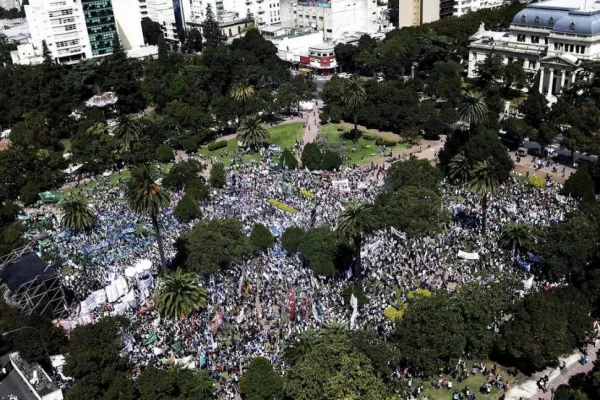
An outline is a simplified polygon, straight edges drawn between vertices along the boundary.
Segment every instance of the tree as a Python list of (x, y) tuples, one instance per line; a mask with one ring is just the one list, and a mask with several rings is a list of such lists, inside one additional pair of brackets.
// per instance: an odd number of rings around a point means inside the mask
[(542, 369), (554, 363), (561, 356), (570, 353), (574, 347), (581, 344), (592, 325), (591, 319), (588, 314), (589, 312), (577, 296), (573, 296), (564, 290), (554, 289), (547, 291), (534, 292), (525, 296), (517, 305), (512, 318), (503, 325), (501, 336), (498, 342), (499, 348), (523, 371), (528, 374)]
[(286, 229), (283, 233), (281, 237), (281, 245), (288, 253), (293, 254), (297, 252), (305, 232), (302, 228), (292, 226)]
[(450, 162), (447, 167), (448, 177), (453, 180), (460, 183), (465, 183), (469, 181), (472, 168), (464, 152), (460, 152), (452, 158)]
[(144, 42), (148, 45), (154, 46), (158, 44), (159, 38), (163, 36), (162, 28), (158, 22), (153, 21), (147, 17), (143, 17), (141, 23), (142, 31), (144, 39)]
[(167, 174), (163, 179), (163, 185), (167, 188), (176, 190), (180, 190), (186, 188), (189, 182), (196, 179), (200, 179), (199, 175), (205, 168), (206, 166), (197, 161), (189, 158), (188, 160), (174, 164), (169, 170)]
[(173, 212), (173, 214), (180, 222), (187, 223), (201, 216), (201, 213), (199, 208), (198, 203), (192, 195), (186, 193), (178, 203)]
[(537, 129), (547, 119), (549, 112), (548, 102), (543, 94), (537, 93), (531, 93), (519, 106), (519, 111), (525, 115), (525, 120), (529, 126)]
[(194, 228), (182, 237), (184, 261), (189, 268), (198, 270), (198, 272), (204, 275), (210, 275), (217, 272), (220, 269), (227, 269), (231, 263), (240, 261), (243, 256), (249, 254), (251, 250), (246, 237), (242, 231), (242, 225), (241, 221), (233, 219), (216, 219), (208, 221), (204, 221), (194, 226)]
[(488, 108), (483, 93), (472, 90), (464, 93), (458, 111), (460, 118), (471, 125), (471, 127), (478, 124), (484, 120), (488, 112)]
[(201, 371), (195, 371), (179, 368), (170, 368), (167, 370), (158, 370), (154, 366), (150, 366), (143, 370), (138, 379), (137, 384), (142, 400), (160, 399), (162, 400), (189, 399), (208, 400), (213, 398), (214, 382), (205, 370)]
[(501, 78), (503, 74), (505, 67), (504, 68), (502, 57), (494, 54), (491, 54), (483, 60), (476, 63), (475, 74), (477, 75), (479, 84), (481, 87), (485, 87), (490, 84)]
[(361, 353), (350, 349), (346, 343), (335, 342), (330, 344), (326, 343), (315, 346), (314, 350), (308, 353), (303, 360), (295, 364), (286, 375), (285, 388), (287, 395), (297, 400), (361, 399), (366, 400), (379, 400), (386, 397), (386, 392), (384, 384), (376, 375), (372, 365), (367, 357)]
[(464, 145), (463, 151), (470, 165), (474, 166), (483, 161), (488, 161), (493, 167), (495, 175), (499, 183), (505, 182), (509, 179), (511, 170), (513, 170), (514, 164), (509, 155), (505, 146), (503, 145), (495, 131), (486, 129), (475, 133)]
[(218, 22), (215, 17), (210, 4), (208, 4), (206, 10), (206, 15), (204, 21), (201, 25), (206, 47), (216, 48), (222, 45), (226, 42), (226, 37), (222, 32)]
[(581, 165), (567, 180), (564, 185), (561, 194), (573, 196), (574, 198), (581, 199), (594, 196), (595, 188), (594, 180), (590, 174), (589, 169), (587, 165)]
[(337, 222), (337, 231), (343, 236), (351, 240), (354, 245), (354, 254), (353, 273), (360, 280), (362, 275), (361, 254), (363, 234), (368, 233), (370, 229), (374, 226), (374, 220), (372, 212), (372, 206), (365, 204), (360, 205), (354, 202), (349, 202), (339, 215)]
[(320, 168), (321, 170), (332, 171), (338, 170), (342, 164), (342, 159), (340, 155), (336, 152), (332, 150), (328, 149), (323, 152)]
[(208, 186), (203, 178), (194, 178), (187, 183), (186, 188), (186, 194), (189, 194), (194, 200), (198, 202), (207, 200), (210, 196), (210, 190)]
[(527, 137), (532, 134), (530, 126), (521, 119), (512, 117), (502, 120), (502, 126), (506, 133), (504, 139), (514, 146), (513, 149), (520, 145), (525, 137)]
[(481, 201), (483, 214), (482, 215), (482, 235), (485, 236), (486, 230), (487, 204), (488, 196), (498, 190), (500, 185), (493, 164), (486, 161), (482, 161), (476, 164), (471, 175), (471, 180), (469, 184), (469, 189), (475, 193), (480, 197)]
[(270, 136), (269, 132), (260, 121), (259, 116), (253, 116), (246, 119), (244, 126), (242, 130), (238, 136), (238, 140), (255, 151), (266, 142), (269, 140)]
[(414, 158), (404, 161), (399, 161), (392, 164), (388, 170), (385, 180), (386, 186), (388, 190), (395, 191), (404, 187), (410, 186), (426, 188), (438, 193), (440, 190), (440, 186), (442, 178), (440, 170), (435, 167), (427, 160), (421, 160)]
[(227, 182), (227, 176), (224, 165), (221, 163), (213, 164), (210, 174), (210, 183), (212, 187), (217, 188), (221, 188), (225, 186)]
[(143, 216), (150, 216), (157, 240), (163, 274), (166, 274), (167, 268), (159, 222), (159, 218), (161, 209), (168, 207), (170, 203), (170, 199), (169, 194), (156, 183), (157, 173), (155, 167), (145, 165), (133, 169), (131, 173), (131, 178), (128, 184), (126, 194), (127, 201), (129, 206), (134, 213)]
[(310, 170), (316, 170), (320, 169), (322, 161), (322, 155), (320, 147), (317, 143), (306, 143), (303, 150), (301, 155), (301, 159), (302, 165)]
[(509, 94), (512, 87), (514, 87), (519, 91), (527, 85), (527, 76), (524, 70), (522, 65), (516, 62), (512, 62), (503, 67), (501, 73), (501, 77), (503, 81), (505, 94)]
[(167, 274), (160, 278), (157, 291), (155, 298), (156, 307), (161, 316), (165, 318), (175, 319), (188, 316), (194, 311), (201, 308), (206, 309), (207, 290), (197, 285), (197, 280), (194, 273), (185, 273), (179, 268), (175, 271)]
[(338, 260), (342, 252), (346, 251), (342, 244), (338, 235), (327, 227), (319, 227), (319, 228), (308, 230), (303, 234), (298, 250), (302, 255), (312, 270), (317, 274), (327, 277), (334, 275), (336, 266), (336, 263), (344, 265), (349, 265), (342, 260)]
[(273, 246), (275, 241), (273, 235), (269, 229), (262, 224), (255, 224), (251, 232), (250, 237), (250, 242), (255, 249), (260, 252), (264, 252)]
[(344, 81), (343, 92), (344, 90), (343, 99), (343, 103), (350, 109), (353, 116), (354, 122), (354, 130), (357, 131), (358, 112), (365, 102), (367, 95), (364, 87), (358, 78), (359, 77), (353, 77)]
[(299, 163), (294, 153), (294, 152), (289, 149), (284, 149), (281, 155), (281, 165), (290, 169), (294, 169), (298, 168), (299, 164)]
[(158, 39), (158, 62), (164, 69), (168, 68), (169, 64), (169, 54), (168, 47), (165, 40), (163, 36), (161, 35)]
[(164, 163), (168, 163), (174, 160), (175, 156), (173, 150), (167, 145), (162, 144), (158, 147), (156, 151), (156, 157), (158, 161)]
[(53, 64), (54, 60), (51, 52), (49, 49), (45, 40), (43, 40), (42, 43), (42, 54), (44, 61), (43, 60), (44, 65), (49, 66)]
[(24, 205), (29, 205), (33, 204), (39, 200), (40, 187), (37, 183), (30, 181), (21, 189), (20, 195), (20, 199)]
[(72, 144), (71, 150), (72, 156), (71, 162), (78, 164), (82, 164), (81, 170), (94, 174), (99, 174), (114, 168), (115, 162), (117, 158), (118, 144), (117, 140), (109, 134), (108, 127), (102, 123), (96, 123), (88, 128), (77, 133), (71, 142)]
[(113, 131), (115, 138), (120, 141), (124, 148), (128, 151), (134, 152), (134, 145), (139, 142), (141, 131), (138, 121), (129, 115), (125, 114), (119, 117), (117, 121), (117, 125)]
[(533, 236), (532, 233), (531, 228), (528, 224), (516, 222), (509, 222), (503, 226), (500, 243), (506, 249), (518, 253), (522, 251), (526, 251), (531, 248)]
[(283, 384), (283, 380), (282, 376), (275, 372), (271, 363), (266, 358), (260, 357), (252, 359), (247, 369), (242, 376), (240, 383), (240, 391), (246, 400), (282, 400), (284, 395)]
[(194, 137), (190, 137), (183, 140), (182, 146), (186, 153), (190, 154), (198, 150), (198, 144), (195, 138)]
[(60, 222), (62, 227), (70, 230), (77, 231), (91, 230), (96, 219), (96, 215), (92, 209), (90, 209), (87, 203), (82, 197), (71, 194), (62, 198), (59, 205), (63, 213)]
[(197, 28), (194, 27), (187, 30), (185, 34), (185, 40), (181, 50), (185, 53), (191, 54), (201, 52), (202, 50), (203, 39), (201, 31)]
[(231, 86), (229, 94), (231, 98), (242, 103), (242, 118), (245, 119), (246, 117), (246, 106), (248, 101), (255, 95), (255, 91), (253, 86), (246, 80), (242, 80), (237, 82), (236, 82)]
[(558, 134), (558, 130), (556, 126), (548, 122), (542, 122), (537, 129), (533, 130), (529, 139), (536, 142), (541, 146), (540, 152), (540, 156), (544, 156), (545, 148), (552, 143)]
[(300, 335), (294, 338), (292, 342), (287, 344), (282, 353), (283, 358), (292, 366), (297, 363), (303, 361), (305, 357), (309, 354), (320, 341), (320, 336), (317, 331), (309, 328), (301, 333)]

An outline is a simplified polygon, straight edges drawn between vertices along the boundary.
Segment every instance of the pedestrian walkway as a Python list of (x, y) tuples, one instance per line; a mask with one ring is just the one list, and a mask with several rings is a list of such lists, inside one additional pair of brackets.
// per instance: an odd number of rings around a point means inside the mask
[[(553, 391), (561, 385), (568, 384), (570, 378), (578, 374), (589, 372), (593, 367), (593, 363), (596, 359), (596, 353), (597, 349), (592, 345), (588, 345), (587, 352), (589, 358), (587, 363), (583, 365), (579, 362), (582, 356), (581, 352), (578, 351), (568, 357), (560, 359), (560, 362), (565, 361), (567, 369), (565, 374), (556, 368), (548, 368), (543, 371), (534, 374), (529, 378), (514, 386), (506, 393), (506, 400), (517, 400), (521, 399), (542, 400), (551, 400)], [(546, 386), (546, 393), (539, 388), (537, 382), (547, 374), (549, 380)]]
[(303, 139), (305, 144), (314, 142), (318, 136), (320, 124), (320, 120), (318, 103), (312, 105), (314, 106), (311, 111), (307, 111), (305, 121), (306, 124), (304, 137)]

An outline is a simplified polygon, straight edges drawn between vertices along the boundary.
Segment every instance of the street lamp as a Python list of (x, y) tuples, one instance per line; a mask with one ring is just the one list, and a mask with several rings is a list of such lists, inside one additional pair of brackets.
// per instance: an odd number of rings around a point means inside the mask
[(48, 361), (51, 363), (51, 359), (48, 350), (41, 334), (38, 329), (29, 326), (25, 326), (25, 327), (18, 328), (13, 330), (2, 333), (2, 336), (5, 337), (13, 333), (23, 330), (28, 329), (32, 330), (36, 332), (44, 348)]

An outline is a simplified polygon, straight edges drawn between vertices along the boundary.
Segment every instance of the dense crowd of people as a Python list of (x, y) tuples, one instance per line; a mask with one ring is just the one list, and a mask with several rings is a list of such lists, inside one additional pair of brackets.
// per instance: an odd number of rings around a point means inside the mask
[[(241, 372), (255, 356), (267, 357), (280, 370), (286, 368), (281, 351), (305, 330), (336, 322), (370, 330), (385, 338), (393, 330), (393, 323), (383, 315), (383, 310), (417, 288), (454, 290), (455, 286), (482, 279), (482, 268), (491, 277), (500, 273), (520, 276), (527, 280), (528, 274), (498, 245), (502, 226), (508, 221), (524, 221), (535, 226), (543, 226), (562, 219), (577, 205), (574, 201), (559, 195), (559, 185), (549, 182), (545, 189), (536, 189), (511, 178), (488, 202), (488, 232), (484, 239), (479, 233), (482, 211), (477, 197), (465, 188), (443, 184), (443, 204), (453, 216), (440, 233), (424, 238), (407, 238), (395, 230), (381, 230), (366, 236), (362, 254), (364, 291), (371, 298), (354, 316), (352, 307), (344, 303), (341, 292), (352, 278), (350, 271), (325, 281), (305, 266), (298, 255), (288, 255), (278, 243), (268, 253), (242, 263), (211, 277), (199, 277), (199, 284), (208, 290), (207, 310), (199, 310), (186, 319), (174, 320), (162, 319), (154, 309), (151, 293), (139, 291), (134, 278), (128, 281), (135, 291), (136, 301), (124, 312), (133, 322), (134, 329), (124, 336), (124, 352), (129, 358), (132, 371), (138, 372), (147, 365), (162, 367), (175, 363), (205, 369), (221, 383), (218, 394), (223, 398), (235, 398)], [(201, 203), (203, 218), (235, 218), (243, 221), (244, 231), (248, 235), (255, 223), (263, 223), (278, 237), (287, 227), (313, 228), (321, 225), (335, 228), (337, 217), (347, 201), (351, 200), (361, 203), (373, 202), (384, 186), (385, 171), (383, 167), (347, 168), (340, 172), (316, 174), (307, 170), (270, 169), (266, 160), (247, 164), (239, 162), (229, 168), (227, 186), (214, 192), (210, 200)], [(149, 221), (132, 213), (125, 202), (123, 184), (111, 185), (107, 181), (85, 191), (100, 217), (93, 232), (75, 234), (57, 229), (49, 251), (55, 252), (74, 272), (64, 277), (65, 285), (73, 289), (78, 301), (83, 301), (141, 259), (148, 259), (157, 267), (159, 263), (158, 251)], [(195, 224), (179, 223), (171, 212), (183, 193), (173, 193), (171, 207), (163, 211), (160, 220), (168, 260), (175, 256), (174, 241)], [(112, 313), (116, 310), (108, 303), (93, 312), (91, 321)], [(267, 199), (275, 199), (297, 210), (297, 214), (290, 214), (267, 203)], [(458, 257), (458, 251), (477, 253), (482, 261), (467, 260)], [(71, 320), (76, 321), (81, 310), (78, 302), (71, 309)], [(299, 188), (309, 192), (314, 196), (299, 193)], [(91, 322), (80, 318), (79, 323)]]

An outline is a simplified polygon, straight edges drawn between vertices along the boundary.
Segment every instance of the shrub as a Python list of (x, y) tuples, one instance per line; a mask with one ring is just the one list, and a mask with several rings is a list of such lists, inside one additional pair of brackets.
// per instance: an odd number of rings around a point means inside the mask
[(163, 180), (163, 185), (168, 188), (173, 189), (180, 190), (186, 187), (189, 182), (194, 179), (198, 179), (198, 174), (206, 167), (195, 160), (188, 160), (188, 161), (177, 163), (171, 168)]
[(365, 140), (370, 141), (376, 140), (378, 137), (377, 135), (368, 133), (364, 133), (362, 136)]
[(274, 199), (268, 199), (268, 203), (275, 206), (276, 207), (283, 211), (287, 212), (291, 214), (297, 214), (298, 211), (291, 207)]
[(362, 290), (356, 287), (352, 283), (340, 291), (340, 293), (346, 305), (350, 305), (351, 295), (353, 294), (357, 298), (358, 306), (362, 306), (369, 303), (370, 299)]
[(396, 141), (378, 136), (375, 140), (376, 145), (381, 146), (389, 147), (393, 147), (397, 145), (397, 141)]
[(281, 237), (281, 243), (284, 249), (288, 251), (288, 253), (294, 253), (298, 252), (298, 249), (303, 239), (305, 232), (304, 230), (298, 227), (288, 227), (283, 233)]
[(216, 188), (221, 188), (225, 186), (227, 181), (227, 177), (225, 167), (222, 163), (213, 164), (210, 174), (210, 185)]
[(194, 178), (187, 183), (186, 190), (186, 195), (190, 195), (194, 200), (199, 201), (204, 201), (208, 199), (210, 194), (209, 188), (206, 184), (203, 178)]
[(570, 195), (576, 198), (581, 199), (586, 196), (593, 195), (595, 187), (593, 179), (590, 174), (587, 165), (581, 165), (566, 181), (564, 185), (562, 190), (562, 194), (566, 195)]
[(299, 163), (293, 151), (292, 151), (288, 149), (284, 149), (281, 156), (281, 160), (282, 166), (287, 167), (290, 169), (296, 169), (299, 165)]
[(29, 181), (21, 190), (20, 193), (20, 198), (22, 202), (26, 205), (30, 205), (34, 203), (39, 200), (40, 187), (37, 183)]
[(272, 247), (275, 241), (273, 236), (270, 230), (262, 224), (255, 224), (251, 232), (250, 238), (250, 242), (256, 250), (261, 251), (265, 251)]
[(384, 316), (391, 320), (392, 321), (394, 321), (403, 317), (405, 310), (399, 310), (396, 308), (392, 306), (388, 306), (384, 311)]
[(320, 148), (318, 144), (314, 143), (307, 143), (304, 148), (302, 152), (301, 157), (302, 165), (310, 170), (317, 170), (321, 168), (321, 166), (323, 155)]
[(409, 302), (413, 302), (422, 298), (426, 298), (431, 297), (432, 293), (428, 290), (424, 289), (417, 289), (413, 291), (407, 293), (407, 298)]
[(192, 137), (188, 138), (183, 141), (182, 146), (185, 151), (189, 153), (191, 152), (195, 152), (198, 148), (198, 144), (196, 140), (196, 138)]
[(208, 146), (208, 150), (211, 151), (217, 150), (222, 148), (227, 147), (227, 141), (221, 140), (223, 141), (217, 141), (209, 144)]
[(317, 196), (314, 195), (314, 194), (309, 191), (305, 189), (300, 189), (300, 191), (299, 192), (304, 196), (311, 199)]
[(174, 153), (172, 149), (168, 146), (163, 144), (158, 147), (156, 151), (156, 157), (158, 161), (164, 163), (168, 163), (174, 160)]
[(331, 107), (330, 106), (329, 112), (330, 122), (335, 123), (340, 123), (342, 118), (340, 106), (335, 105)]
[(199, 208), (198, 203), (190, 194), (186, 194), (178, 203), (174, 210), (173, 214), (180, 222), (186, 223), (191, 221), (201, 215)]
[(329, 121), (329, 115), (326, 111), (322, 111), (320, 115), (320, 121), (322, 125), (326, 125)]
[(540, 189), (541, 189), (545, 188), (546, 184), (545, 180), (541, 177), (536, 175), (530, 177), (528, 182), (530, 186)]

